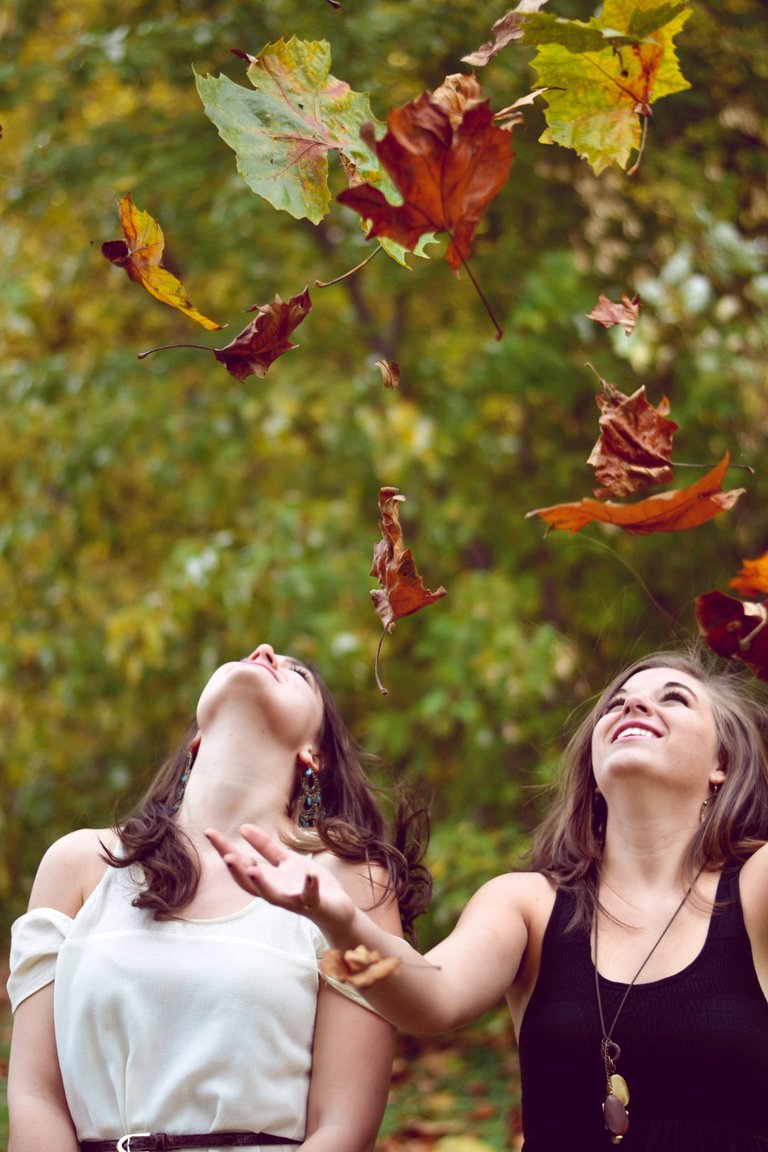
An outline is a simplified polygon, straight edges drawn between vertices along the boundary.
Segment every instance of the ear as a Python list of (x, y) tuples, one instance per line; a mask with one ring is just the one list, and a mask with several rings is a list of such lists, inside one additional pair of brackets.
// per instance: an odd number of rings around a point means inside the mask
[(316, 772), (320, 772), (322, 767), (317, 754), (311, 745), (307, 745), (298, 752), (297, 757), (301, 765), (305, 767), (310, 767)]
[(727, 775), (725, 770), (722, 767), (718, 766), (711, 771), (709, 775), (709, 782), (712, 787), (720, 787), (724, 784)]

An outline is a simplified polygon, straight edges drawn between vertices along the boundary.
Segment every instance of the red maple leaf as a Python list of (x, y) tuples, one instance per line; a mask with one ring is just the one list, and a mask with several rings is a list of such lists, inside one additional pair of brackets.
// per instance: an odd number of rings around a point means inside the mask
[(628, 397), (612, 384), (602, 379), (602, 391), (595, 398), (601, 413), (599, 420), (600, 435), (588, 459), (603, 487), (595, 490), (595, 496), (626, 496), (647, 487), (673, 481), (673, 471), (670, 463), (673, 436), (679, 425), (668, 418), (669, 404), (665, 397), (656, 408), (647, 400), (644, 386)]
[(371, 222), (369, 237), (385, 236), (413, 251), (424, 233), (446, 231), (451, 239), (445, 257), (455, 271), (471, 254), (471, 242), (486, 206), (506, 182), (513, 156), (510, 131), (495, 125), (489, 103), (482, 99), (479, 86), (473, 77), (463, 77), (464, 84), (446, 85), (460, 94), (458, 99), (447, 98), (446, 86), (388, 113), (387, 132), (380, 142), (373, 139), (371, 127), (365, 136), (404, 200), (401, 205), (390, 204), (379, 189), (368, 183), (344, 190), (336, 198)]

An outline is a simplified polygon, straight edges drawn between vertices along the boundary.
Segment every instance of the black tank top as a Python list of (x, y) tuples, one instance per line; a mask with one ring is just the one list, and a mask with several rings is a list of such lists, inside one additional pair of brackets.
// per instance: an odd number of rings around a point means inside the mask
[[(706, 941), (697, 958), (677, 975), (632, 987), (612, 1037), (621, 1048), (619, 1069), (629, 1084), (629, 1129), (620, 1147), (627, 1152), (768, 1152), (768, 1004), (757, 978), (739, 900), (738, 868), (730, 867), (722, 872)], [(519, 1043), (525, 1152), (608, 1152), (614, 1146), (601, 1118), (606, 1079), (601, 1058), (601, 1031), (588, 933), (564, 931), (573, 911), (573, 897), (559, 889), (543, 941), (540, 972), (521, 1025)], [(611, 1022), (627, 985), (599, 978), (605, 1018)]]

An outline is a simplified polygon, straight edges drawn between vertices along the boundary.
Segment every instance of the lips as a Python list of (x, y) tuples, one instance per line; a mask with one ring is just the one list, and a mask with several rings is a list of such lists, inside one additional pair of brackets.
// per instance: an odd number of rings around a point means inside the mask
[(625, 739), (648, 739), (657, 738), (660, 734), (648, 726), (636, 723), (628, 723), (619, 727), (611, 739), (611, 743), (619, 742)]

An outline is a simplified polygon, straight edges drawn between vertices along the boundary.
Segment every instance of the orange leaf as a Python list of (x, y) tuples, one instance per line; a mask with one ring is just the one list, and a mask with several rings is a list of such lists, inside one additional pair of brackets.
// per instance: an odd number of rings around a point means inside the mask
[(181, 282), (161, 265), (165, 241), (160, 226), (151, 216), (134, 205), (131, 195), (127, 194), (119, 200), (119, 217), (125, 239), (103, 243), (101, 249), (104, 256), (113, 263), (125, 270), (130, 279), (140, 284), (155, 298), (188, 316), (208, 330), (220, 330), (223, 326), (207, 318), (192, 305)]
[(256, 305), (246, 311), (258, 313), (257, 317), (228, 345), (220, 349), (213, 349), (216, 359), (223, 363), (232, 376), (243, 382), (251, 373), (263, 378), (272, 362), (286, 352), (299, 346), (287, 338), (303, 320), (312, 306), (308, 290), (306, 287), (303, 292), (293, 297), (286, 303), (277, 294), (272, 304), (262, 306)]
[(641, 535), (657, 532), (680, 531), (698, 526), (733, 506), (745, 489), (737, 489), (725, 492), (719, 488), (730, 461), (727, 452), (722, 461), (706, 475), (687, 488), (662, 493), (632, 504), (619, 504), (614, 502), (585, 499), (577, 503), (567, 503), (527, 512), (526, 519), (536, 516), (546, 521), (553, 528), (566, 530), (573, 534), (595, 521), (617, 526), (629, 533)]
[(634, 329), (640, 310), (640, 299), (638, 295), (630, 298), (622, 292), (621, 303), (614, 303), (601, 292), (597, 303), (587, 317), (596, 321), (607, 329), (619, 323), (623, 328), (628, 337)]
[(479, 86), (472, 77), (464, 77), (464, 84), (447, 82), (433, 94), (423, 93), (418, 99), (388, 113), (387, 134), (377, 143), (371, 129), (365, 135), (366, 142), (374, 150), (404, 200), (403, 205), (391, 205), (379, 189), (368, 183), (344, 190), (336, 199), (372, 222), (368, 237), (387, 236), (413, 251), (424, 233), (446, 231), (451, 239), (445, 257), (455, 271), (471, 253), (471, 242), (485, 207), (506, 182), (513, 157), (510, 132), (496, 126), (487, 100), (482, 100)]
[(768, 551), (755, 559), (742, 561), (742, 568), (738, 575), (729, 582), (730, 586), (734, 588), (742, 595), (748, 597), (768, 595)]
[(366, 949), (362, 944), (354, 949), (343, 951), (331, 949), (322, 956), (319, 963), (320, 972), (326, 977), (358, 987), (368, 987), (376, 983), (399, 968), (400, 960), (396, 957), (382, 957), (378, 951)]
[(713, 590), (696, 598), (696, 617), (700, 632), (714, 652), (724, 657), (741, 660), (749, 666), (758, 678), (768, 680), (768, 602), (743, 601)]
[(441, 585), (434, 593), (425, 588), (410, 550), (404, 547), (402, 530), (399, 521), (398, 503), (406, 499), (396, 487), (382, 487), (379, 494), (382, 539), (374, 547), (373, 562), (370, 574), (378, 577), (380, 588), (370, 592), (377, 613), (381, 618), (385, 631), (391, 632), (399, 618), (416, 612), (446, 595), (446, 590)]
[(647, 401), (644, 386), (628, 397), (608, 381), (602, 380), (602, 392), (595, 398), (602, 411), (599, 421), (600, 435), (588, 459), (603, 487), (595, 490), (595, 496), (626, 496), (652, 485), (672, 482), (673, 472), (670, 463), (673, 436), (679, 425), (667, 418), (669, 404), (665, 397), (656, 408)]

